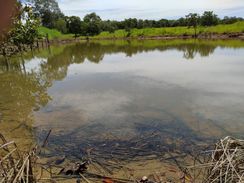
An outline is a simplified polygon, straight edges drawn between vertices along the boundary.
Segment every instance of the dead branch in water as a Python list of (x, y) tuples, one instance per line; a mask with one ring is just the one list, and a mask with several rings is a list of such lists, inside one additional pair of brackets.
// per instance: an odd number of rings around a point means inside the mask
[(214, 150), (207, 152), (211, 152), (209, 160), (205, 161), (204, 163), (195, 165), (187, 168), (191, 169), (195, 169), (193, 170), (199, 169), (206, 173), (202, 176), (202, 182), (219, 183), (227, 183), (232, 182), (239, 183), (244, 182), (244, 140), (236, 139), (232, 137), (227, 136), (219, 141), (215, 146)]
[(49, 131), (43, 143), (42, 147), (45, 147), (48, 141), (48, 139), (52, 131), (52, 129), (50, 130)]
[(34, 181), (34, 177), (32, 169), (32, 159), (35, 154), (35, 148), (30, 151), (22, 156), (20, 154), (17, 146), (13, 141), (11, 142), (7, 142), (7, 141), (0, 133), (0, 138), (2, 141), (0, 144), (0, 183), (23, 183), (21, 182), (29, 183), (33, 183)]

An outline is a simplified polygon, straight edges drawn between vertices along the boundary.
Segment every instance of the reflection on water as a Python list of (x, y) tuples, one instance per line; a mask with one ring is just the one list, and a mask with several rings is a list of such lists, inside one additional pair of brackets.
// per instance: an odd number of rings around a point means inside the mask
[[(174, 40), (170, 41), (111, 41), (80, 43), (71, 45), (52, 47), (50, 51), (46, 50), (35, 51), (34, 56), (28, 54), (22, 59), (3, 60), (0, 64), (0, 131), (10, 138), (31, 139), (35, 136), (38, 141), (42, 140), (48, 130), (52, 128), (53, 132), (50, 138), (51, 153), (72, 155), (76, 157), (81, 155), (81, 151), (94, 145), (100, 150), (104, 157), (106, 153), (104, 149), (126, 149), (131, 152), (131, 148), (140, 144), (140, 153), (134, 149), (134, 153), (128, 158), (134, 158), (138, 155), (149, 155), (167, 151), (186, 153), (195, 147), (201, 142), (205, 143), (225, 135), (232, 135), (243, 137), (244, 127), (244, 86), (243, 82), (244, 74), (244, 43), (240, 41), (207, 41), (185, 40)], [(120, 153), (117, 157), (123, 158)], [(142, 139), (139, 144), (138, 139)]]

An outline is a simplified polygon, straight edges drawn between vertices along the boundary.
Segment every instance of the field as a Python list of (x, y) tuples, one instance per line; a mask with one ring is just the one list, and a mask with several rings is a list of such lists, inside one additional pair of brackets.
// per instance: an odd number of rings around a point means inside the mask
[(44, 27), (40, 27), (39, 26), (38, 31), (40, 35), (40, 37), (45, 37), (47, 33), (50, 40), (57, 39), (62, 39), (60, 40), (67, 39), (71, 39), (75, 36), (72, 34), (63, 34), (57, 30), (53, 29), (51, 29)]
[[(97, 37), (96, 35), (95, 38), (113, 38), (134, 37), (140, 37), (144, 36), (144, 37), (165, 36), (181, 36), (186, 35), (184, 36), (190, 35), (194, 35), (194, 30), (193, 28), (183, 27), (169, 27), (165, 28), (152, 28), (136, 29), (132, 29), (129, 33), (124, 30), (118, 30), (113, 33), (105, 32), (100, 33)], [(237, 22), (237, 23), (226, 25), (220, 25), (208, 27), (198, 27), (197, 29), (197, 33), (200, 34), (217, 33), (215, 34), (234, 33), (244, 33), (244, 22)]]
[[(136, 29), (132, 29), (129, 31), (121, 30), (117, 30), (113, 33), (105, 32), (101, 32), (99, 35), (91, 37), (92, 38), (98, 39), (111, 38), (124, 38), (129, 37), (133, 38), (144, 37), (151, 37), (182, 36), (189, 36), (194, 35), (194, 30), (193, 28), (183, 27), (169, 27), (165, 28), (152, 28)], [(244, 33), (244, 21), (240, 22), (238, 22), (233, 24), (225, 25), (220, 25), (208, 27), (198, 27), (197, 29), (197, 33), (200, 34), (218, 34), (239, 33)], [(41, 35), (44, 36), (47, 34), (49, 35), (49, 39), (62, 39), (60, 40), (67, 39), (71, 39), (75, 36), (71, 34), (63, 34), (60, 32), (56, 30), (50, 29), (44, 27), (40, 27), (38, 30)]]

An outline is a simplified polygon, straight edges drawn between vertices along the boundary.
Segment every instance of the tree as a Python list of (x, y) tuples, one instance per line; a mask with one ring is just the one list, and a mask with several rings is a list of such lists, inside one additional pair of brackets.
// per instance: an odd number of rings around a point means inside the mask
[(111, 33), (113, 33), (117, 28), (118, 30), (118, 28), (115, 21), (112, 21), (108, 20), (106, 21), (102, 21), (101, 26), (102, 31), (107, 31)]
[(128, 18), (130, 19), (125, 19), (124, 21), (125, 29), (132, 29), (137, 27), (137, 19), (135, 18), (131, 19), (133, 18)]
[(159, 21), (160, 27), (168, 27), (169, 25), (169, 21), (166, 19), (162, 19), (160, 20)]
[(188, 27), (193, 27), (194, 29), (194, 36), (197, 37), (197, 27), (199, 24), (199, 20), (200, 18), (198, 14), (196, 13), (191, 13), (187, 15), (186, 14), (186, 19)]
[(59, 20), (57, 19), (64, 17), (64, 16), (60, 9), (57, 1), (55, 0), (28, 0), (33, 4), (33, 8), (34, 14), (38, 17), (40, 17), (42, 21), (42, 25), (49, 28), (54, 28), (55, 22)]
[(205, 11), (201, 17), (201, 25), (205, 26), (209, 26), (216, 25), (218, 24), (219, 20), (217, 15), (212, 12), (214, 11)]
[(240, 17), (231, 17), (225, 16), (220, 22), (223, 24), (231, 24), (235, 23), (239, 21), (243, 21), (244, 19)]
[(142, 29), (144, 26), (144, 21), (141, 19), (140, 18), (137, 22), (137, 27), (138, 29)]
[(86, 15), (83, 20), (86, 26), (86, 32), (87, 36), (93, 36), (99, 34), (102, 30), (102, 21), (100, 17), (94, 13), (93, 13)]
[(69, 34), (70, 33), (75, 34), (75, 38), (76, 37), (82, 33), (82, 26), (81, 28), (82, 23), (80, 17), (74, 16), (70, 16), (72, 17), (66, 17), (67, 26)]
[(59, 18), (54, 24), (54, 28), (55, 28), (61, 32), (63, 33), (67, 33), (68, 29), (67, 31), (67, 27), (66, 22), (64, 18)]
[(32, 49), (34, 43), (36, 38), (38, 37), (38, 33), (37, 29), (40, 25), (40, 23), (38, 19), (36, 19), (31, 8), (27, 6), (22, 7), (20, 6), (18, 15), (15, 15), (17, 16), (13, 18), (12, 28), (7, 32), (5, 37), (0, 46), (0, 53), (5, 56), (10, 56), (19, 52), (22, 53), (22, 51), (25, 51), (26, 47), (30, 47)]
[(178, 26), (184, 26), (188, 23), (186, 23), (186, 19), (182, 17), (178, 19), (177, 22)]

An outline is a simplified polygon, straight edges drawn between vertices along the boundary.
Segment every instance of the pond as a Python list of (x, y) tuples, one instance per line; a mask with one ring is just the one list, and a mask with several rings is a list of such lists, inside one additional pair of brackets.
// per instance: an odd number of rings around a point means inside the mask
[(120, 41), (95, 41), (53, 46), (49, 49), (41, 49), (25, 55), (21, 58), (14, 58), (0, 61), (0, 132), (9, 139), (14, 140), (24, 148), (33, 143), (42, 144), (49, 130), (53, 129), (49, 139), (47, 156), (65, 155), (71, 159), (79, 159), (86, 155), (88, 150), (93, 152), (89, 155), (104, 162), (114, 159), (124, 165), (134, 162), (159, 160), (163, 162), (172, 158), (184, 162), (187, 154), (193, 150), (204, 150), (217, 139), (228, 135), (244, 139), (244, 42), (236, 40), (215, 41), (205, 40), (164, 40)]

